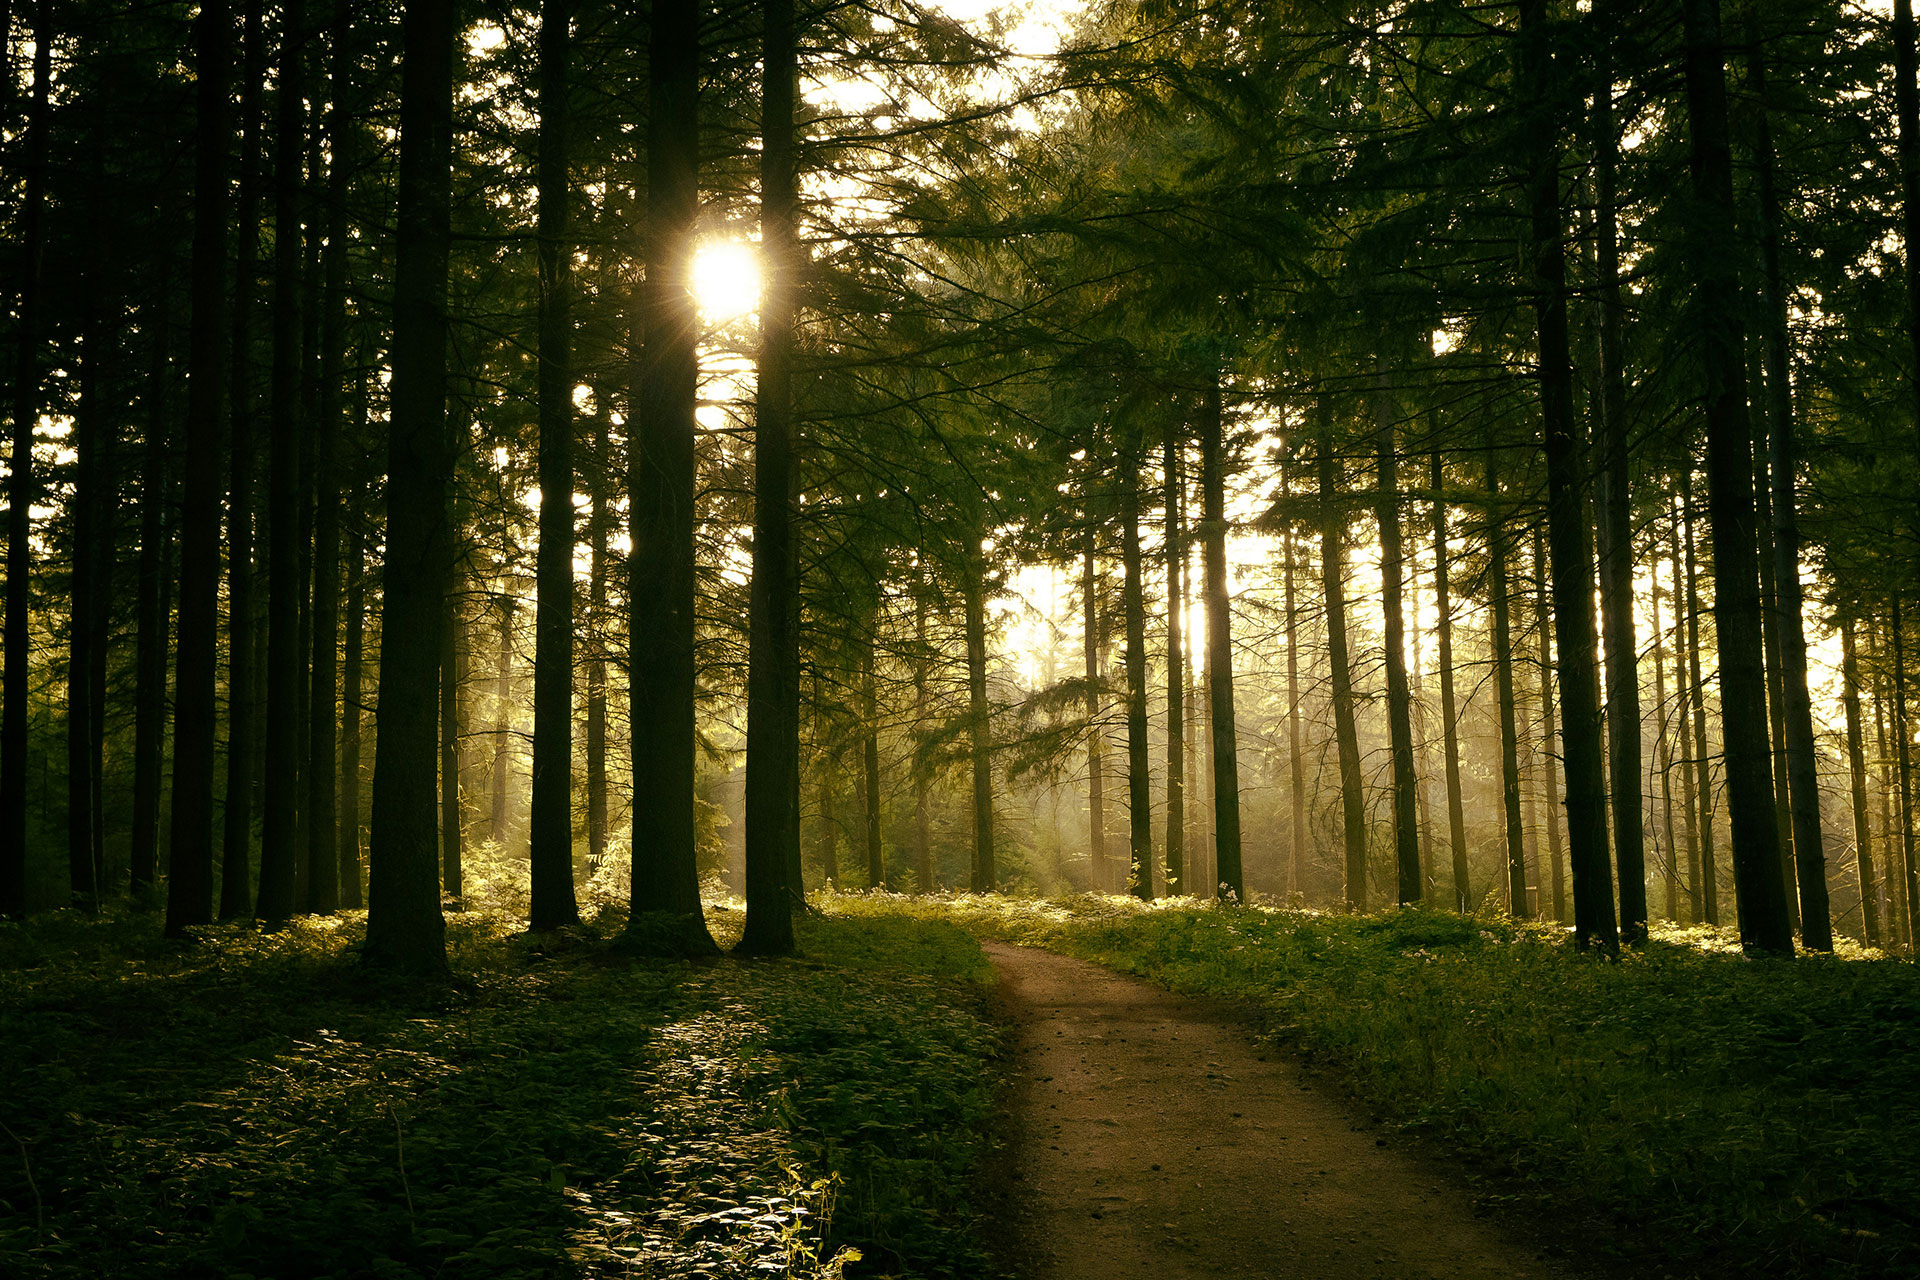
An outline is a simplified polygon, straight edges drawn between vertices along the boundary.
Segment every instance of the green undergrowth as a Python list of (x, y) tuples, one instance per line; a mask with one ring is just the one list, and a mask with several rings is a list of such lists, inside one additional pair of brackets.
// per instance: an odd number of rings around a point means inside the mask
[(1436, 1137), (1488, 1200), (1520, 1201), (1576, 1228), (1584, 1242), (1679, 1273), (1843, 1277), (1920, 1274), (1920, 989), (1913, 966), (1879, 957), (1746, 961), (1721, 938), (1699, 931), (1662, 937), (1616, 964), (1574, 953), (1561, 929), (1412, 909), (1365, 917), (1088, 897), (1057, 901), (961, 897), (943, 900), (840, 899), (835, 911), (956, 921), (980, 936), (1049, 947), (1188, 992), (1224, 998), (1251, 1012), (1265, 1032), (1335, 1070), (1382, 1118)]
[[(578, 930), (535, 941), (502, 915), (451, 916), (452, 984), (412, 987), (364, 970), (354, 955), (365, 917), (304, 921), (274, 934), (217, 925), (186, 946), (164, 942), (151, 918), (124, 914), (93, 922), (68, 913), (0, 929), (0, 1273), (10, 1277), (525, 1277), (976, 1276), (984, 1266), (967, 1197), (989, 1125), (995, 1033), (983, 1017), (986, 966), (975, 940), (949, 923), (900, 919), (806, 919), (798, 961), (638, 961), (611, 944), (623, 919), (612, 911)], [(723, 946), (740, 916), (721, 909), (713, 918)]]

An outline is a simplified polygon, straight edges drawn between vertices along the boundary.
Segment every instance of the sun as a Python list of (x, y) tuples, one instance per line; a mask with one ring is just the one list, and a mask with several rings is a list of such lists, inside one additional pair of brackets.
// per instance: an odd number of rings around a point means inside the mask
[(761, 279), (757, 250), (744, 240), (707, 240), (696, 249), (693, 266), (693, 293), (704, 318), (711, 324), (723, 324), (751, 314), (757, 309), (760, 299)]

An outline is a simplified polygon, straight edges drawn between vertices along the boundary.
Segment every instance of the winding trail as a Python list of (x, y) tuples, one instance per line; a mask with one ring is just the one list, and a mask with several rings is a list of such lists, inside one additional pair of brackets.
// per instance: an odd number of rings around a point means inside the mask
[(1567, 1280), (1573, 1274), (1476, 1212), (1467, 1192), (1394, 1142), (1358, 1125), (1345, 1103), (1329, 1096), (1295, 1062), (1255, 1046), (1244, 1027), (1203, 1004), (1080, 961), (1035, 949), (988, 942), (986, 950), (998, 970), (1013, 1052), (1011, 1195), (1026, 1280), (1177, 1280), (1227, 1277), (1270, 1280)]

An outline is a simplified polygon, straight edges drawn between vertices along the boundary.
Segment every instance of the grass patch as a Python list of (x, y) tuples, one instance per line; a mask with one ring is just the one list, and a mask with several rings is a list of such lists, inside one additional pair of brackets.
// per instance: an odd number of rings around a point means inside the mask
[(1328, 1063), (1386, 1120), (1433, 1135), (1461, 1155), (1484, 1196), (1516, 1200), (1598, 1230), (1588, 1245), (1701, 1273), (1857, 1277), (1916, 1274), (1920, 1261), (1920, 989), (1912, 966), (1887, 959), (1803, 957), (1795, 961), (1750, 961), (1699, 931), (1666, 935), (1616, 965), (1574, 953), (1559, 929), (1416, 909), (1363, 917), (1089, 897), (1055, 901), (959, 897), (945, 900), (839, 901), (834, 910), (857, 915), (892, 912), (952, 921), (981, 936), (1050, 947), (1187, 992), (1227, 998), (1246, 1007), (1272, 1037)]
[[(982, 1015), (984, 961), (970, 935), (944, 921), (810, 919), (802, 924), (803, 960), (693, 964), (631, 959), (612, 945), (620, 915), (549, 939), (528, 939), (508, 917), (471, 913), (449, 918), (455, 984), (424, 990), (390, 982), (355, 962), (364, 917), (310, 920), (269, 936), (246, 926), (214, 926), (186, 947), (165, 942), (152, 918), (126, 913), (95, 921), (61, 913), (0, 931), (0, 1273), (25, 1277), (521, 1277), (974, 1276), (985, 1267), (967, 1200), (989, 1120), (995, 1034)], [(718, 911), (714, 931), (726, 942), (739, 914)]]

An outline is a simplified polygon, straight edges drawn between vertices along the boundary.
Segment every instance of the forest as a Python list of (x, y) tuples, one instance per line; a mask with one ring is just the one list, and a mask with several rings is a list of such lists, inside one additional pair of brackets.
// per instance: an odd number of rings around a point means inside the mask
[[(0, 0), (0, 347), (6, 350), (4, 678), (0, 678), (0, 1040), (4, 1040), (0, 1268), (30, 1274), (1079, 1275), (995, 1247), (993, 1182), (1023, 1177), (1016, 1004), (1051, 981), (1015, 942), (1244, 1005), (1259, 1042), (1329, 1063), (1379, 1118), (1478, 1150), (1497, 1200), (1623, 1224), (1648, 1218), (1661, 1179), (1691, 1200), (1658, 1248), (1614, 1232), (1619, 1256), (1711, 1274), (1880, 1275), (1920, 1263), (1906, 1089), (1920, 1068), (1920, 904), (1909, 683), (1920, 627), (1920, 70), (1911, 0), (20, 0)], [(458, 1195), (486, 1105), (546, 1136), (519, 1136)], [(1541, 1082), (1644, 1102), (1660, 1120), (1581, 1112)], [(1700, 1152), (1749, 1119), (1758, 1116), (1719, 1198)], [(1499, 1028), (1477, 1078), (1449, 1066), (1460, 1021)], [(606, 1126), (646, 1111), (651, 1173)], [(225, 1136), (173, 1125), (183, 1107), (229, 1108)], [(269, 1113), (313, 1150), (276, 1166)], [(405, 1150), (442, 1143), (438, 1190)]]

